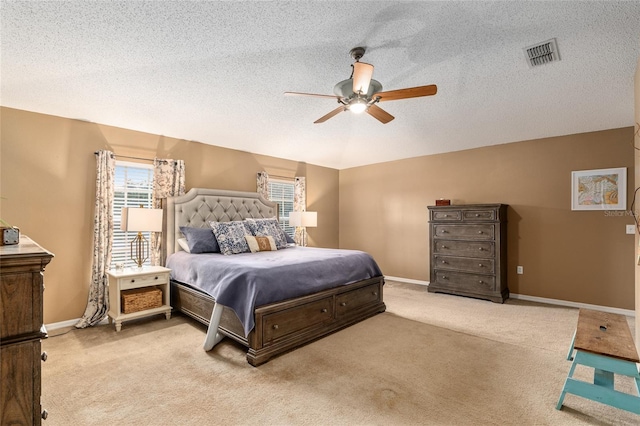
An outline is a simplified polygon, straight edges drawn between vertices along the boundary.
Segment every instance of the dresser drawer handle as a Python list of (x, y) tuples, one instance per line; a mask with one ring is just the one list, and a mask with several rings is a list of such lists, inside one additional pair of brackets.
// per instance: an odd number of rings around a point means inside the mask
[(481, 263), (477, 265), (480, 267), (484, 267), (485, 266)]
[(443, 217), (449, 217), (449, 215), (448, 214), (444, 214)]
[(475, 217), (479, 217), (480, 215), (479, 214), (475, 214)]
[(275, 330), (276, 330), (280, 327), (276, 324), (275, 324), (271, 327)]
[(48, 355), (46, 351), (44, 352), (42, 352), (41, 357), (42, 361), (45, 362), (47, 361), (48, 357)]
[(48, 417), (48, 411), (45, 409), (44, 409), (41, 414), (41, 418), (44, 420), (46, 420)]
[(340, 305), (341, 306), (343, 307), (347, 305), (347, 303), (345, 302), (341, 302)]
[(447, 249), (448, 247), (444, 245), (442, 245), (441, 248), (443, 249)]
[(131, 283), (135, 283), (135, 279), (131, 279)]
[(326, 308), (322, 308), (324, 309), (321, 309), (321, 313), (327, 313), (327, 309)]
[(483, 280), (479, 280), (479, 284), (484, 284), (484, 281)]
[(442, 264), (446, 264), (449, 262), (442, 260), (441, 262)]
[(478, 234), (483, 234), (483, 231), (478, 231)]
[(442, 279), (448, 279), (448, 278), (445, 274), (444, 276), (443, 274)]
[(157, 276), (153, 279), (157, 280), (160, 278)]
[(447, 233), (447, 231), (443, 229), (442, 231), (441, 229), (441, 233)]
[(484, 248), (480, 247), (479, 246), (479, 251), (484, 251)]
[(373, 291), (372, 294), (373, 296), (377, 296), (379, 294), (375, 291)]

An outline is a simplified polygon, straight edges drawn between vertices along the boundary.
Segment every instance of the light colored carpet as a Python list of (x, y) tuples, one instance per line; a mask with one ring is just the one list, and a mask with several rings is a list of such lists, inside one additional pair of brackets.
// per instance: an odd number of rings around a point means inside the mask
[[(385, 288), (386, 312), (254, 368), (246, 362), (244, 348), (226, 339), (207, 354), (202, 349), (205, 328), (179, 315), (167, 321), (159, 317), (124, 324), (119, 334), (108, 325), (82, 330), (73, 330), (42, 342), (50, 358), (43, 365), (43, 405), (50, 413), (45, 425), (224, 425), (249, 424), (300, 425), (567, 425), (593, 424), (638, 425), (640, 416), (568, 394), (562, 411), (554, 409), (571, 362), (565, 359), (577, 318), (576, 309), (509, 300), (504, 305), (455, 296), (427, 293), (424, 287), (388, 282)], [(616, 389), (633, 392), (632, 380), (618, 380)], [(592, 373), (586, 368), (575, 376), (588, 378)]]

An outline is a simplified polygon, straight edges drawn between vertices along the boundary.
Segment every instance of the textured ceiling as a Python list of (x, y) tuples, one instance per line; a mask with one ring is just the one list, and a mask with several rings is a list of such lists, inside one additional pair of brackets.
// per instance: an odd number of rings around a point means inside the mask
[[(633, 78), (640, 51), (640, 1), (469, 2), (318, 2), (178, 2), (1, 1), (1, 104), (8, 107), (73, 118), (341, 169), (360, 165), (530, 139), (630, 126), (634, 124)], [(320, 125), (312, 122), (338, 106), (332, 99), (282, 96), (285, 91), (332, 94), (334, 84), (350, 76), (352, 60), (347, 52), (356, 45), (368, 48), (362, 61), (375, 65), (374, 77), (387, 90), (431, 84), (439, 86), (436, 96), (381, 103), (396, 119), (384, 125), (367, 115), (344, 112)], [(526, 64), (523, 48), (553, 38), (557, 40), (562, 61), (531, 69)]]

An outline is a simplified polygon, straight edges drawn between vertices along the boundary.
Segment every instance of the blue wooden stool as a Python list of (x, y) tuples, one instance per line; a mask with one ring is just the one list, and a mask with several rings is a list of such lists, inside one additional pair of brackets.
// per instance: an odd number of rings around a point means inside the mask
[[(567, 359), (573, 361), (557, 405), (555, 409), (561, 410), (566, 393), (574, 394), (592, 400), (635, 413), (640, 415), (640, 374), (636, 363), (640, 362), (637, 351), (626, 320), (624, 316), (620, 315), (585, 309), (580, 309), (577, 328), (574, 334)], [(637, 396), (614, 390), (614, 374), (629, 376), (635, 379), (636, 390)], [(594, 368), (594, 379), (593, 384), (572, 378), (575, 369), (578, 364)]]

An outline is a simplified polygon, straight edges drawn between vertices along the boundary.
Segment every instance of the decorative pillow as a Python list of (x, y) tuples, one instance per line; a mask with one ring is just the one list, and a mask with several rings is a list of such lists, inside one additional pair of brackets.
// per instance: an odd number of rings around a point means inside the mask
[(295, 244), (295, 240), (288, 234), (285, 231), (285, 238), (287, 243), (291, 244)]
[(177, 240), (178, 244), (185, 252), (190, 253), (190, 249), (188, 245), (187, 240), (186, 238), (181, 238)]
[(180, 230), (186, 238), (190, 253), (198, 254), (199, 253), (203, 253), (220, 252), (220, 248), (213, 232), (211, 228), (198, 228), (181, 226)]
[(276, 251), (277, 249), (276, 244), (273, 237), (269, 236), (266, 237), (245, 235), (245, 238), (248, 244), (250, 251), (253, 253), (261, 251)]
[(213, 221), (209, 222), (219, 246), (222, 254), (227, 255), (236, 254), (250, 251), (248, 244), (244, 236), (248, 234), (246, 227), (242, 221), (222, 222), (217, 222)]
[(287, 246), (286, 235), (275, 218), (263, 219), (246, 218), (245, 221), (253, 236), (272, 236), (274, 239), (278, 249), (286, 248)]

